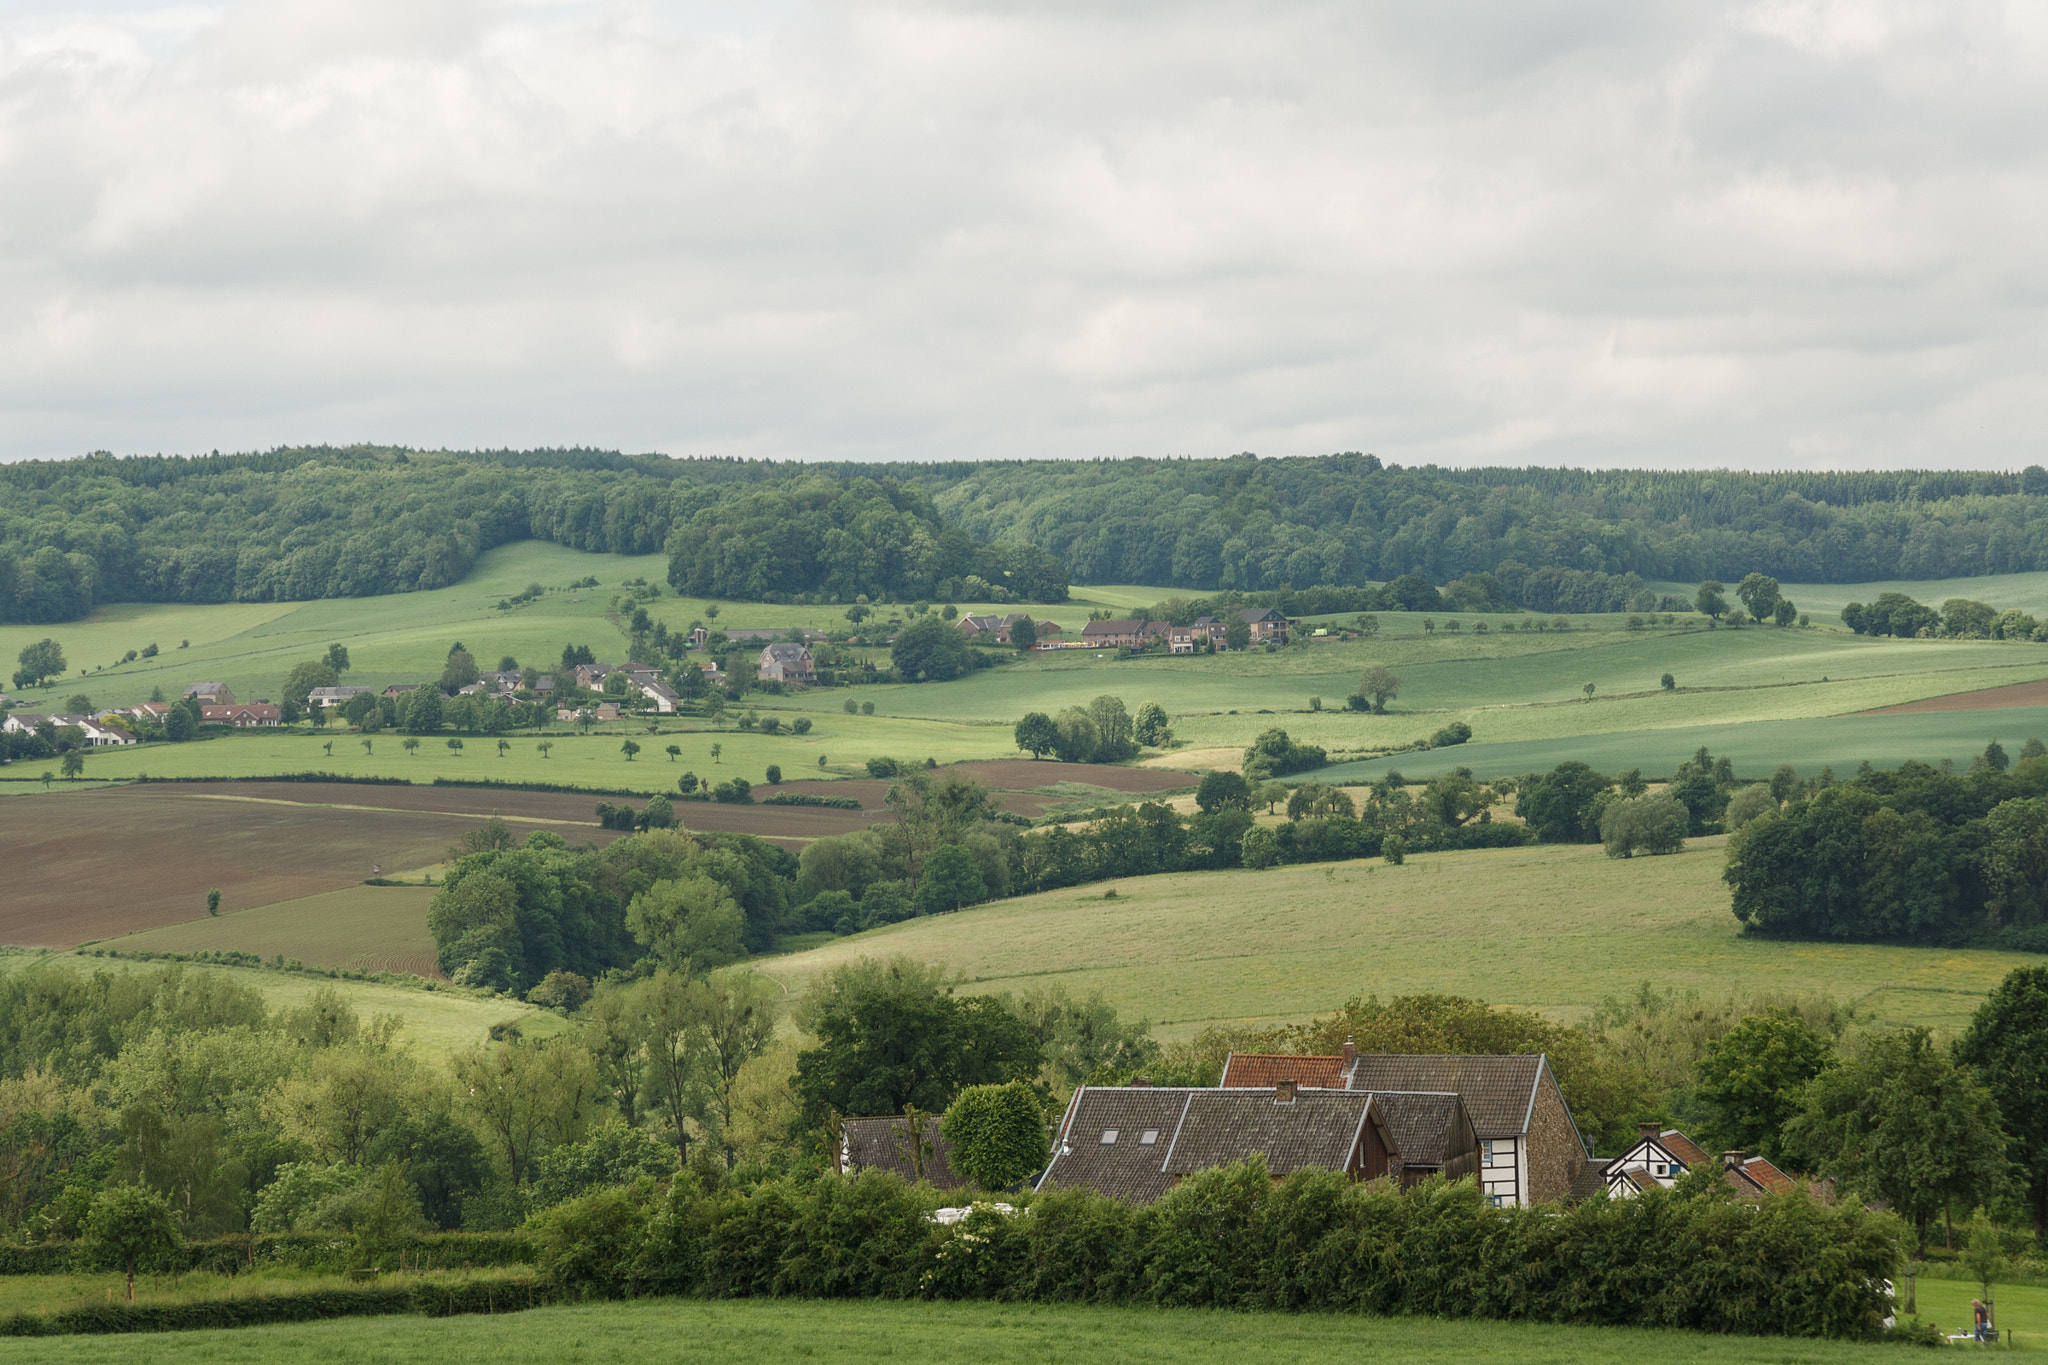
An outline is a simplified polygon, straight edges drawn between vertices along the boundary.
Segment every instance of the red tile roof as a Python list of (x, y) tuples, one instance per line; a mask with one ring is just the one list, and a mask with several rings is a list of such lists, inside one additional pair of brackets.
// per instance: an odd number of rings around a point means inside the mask
[(1230, 1053), (1219, 1088), (1271, 1088), (1278, 1081), (1292, 1079), (1302, 1088), (1344, 1090), (1343, 1060), (1340, 1056)]
[(1677, 1129), (1664, 1129), (1657, 1140), (1661, 1146), (1689, 1168), (1696, 1168), (1713, 1160), (1705, 1150), (1701, 1148), (1686, 1135)]

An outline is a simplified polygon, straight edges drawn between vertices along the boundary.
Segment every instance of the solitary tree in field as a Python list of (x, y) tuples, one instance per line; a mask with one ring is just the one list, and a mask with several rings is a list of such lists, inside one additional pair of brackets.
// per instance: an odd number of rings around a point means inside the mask
[(1663, 674), (1660, 680), (1660, 685), (1662, 689), (1667, 691), (1675, 689), (1675, 679), (1673, 674), (1667, 672)]
[(1591, 701), (1597, 688), (1593, 682), (1587, 682), (1582, 689), (1587, 701)]
[(1713, 619), (1717, 619), (1728, 610), (1727, 603), (1722, 595), (1725, 590), (1724, 585), (1717, 581), (1709, 579), (1700, 584), (1696, 593), (1695, 604), (1697, 610)]
[(713, 743), (710, 747), (710, 754), (715, 764), (721, 763), (722, 744), (718, 743)]
[(464, 748), (464, 742), (459, 738), (450, 738), (446, 742), (448, 748), (452, 751), (454, 755), (459, 757)]
[[(1032, 712), (1026, 714), (1016, 725), (1014, 731), (1014, 741), (1019, 749), (1030, 752), (1036, 761), (1044, 752), (1057, 748), (1057, 728), (1049, 715), (1042, 712)], [(850, 700), (846, 705), (850, 712), (854, 706)]]
[(1761, 573), (1752, 572), (1737, 585), (1736, 594), (1748, 609), (1750, 614), (1760, 623), (1773, 616), (1781, 596), (1779, 581)]
[(665, 747), (665, 752), (670, 758), (672, 763), (676, 761), (682, 751), (680, 746), (672, 743)]
[(366, 756), (373, 754), (373, 743), (372, 739), (366, 737), (361, 740), (362, 747), (365, 749)]
[(217, 888), (209, 890), (207, 894), (207, 906), (209, 916), (218, 916), (223, 892)]
[(83, 1231), (87, 1251), (124, 1267), (127, 1275), (127, 1296), (131, 1304), (134, 1299), (134, 1282), (137, 1264), (175, 1251), (182, 1244), (176, 1218), (167, 1199), (158, 1192), (137, 1185), (117, 1185), (109, 1188), (94, 1201)]
[(415, 737), (409, 737), (402, 741), (402, 746), (407, 752), (409, 757), (413, 755), (420, 745), (419, 739)]
[(1359, 685), (1359, 694), (1369, 699), (1375, 712), (1385, 714), (1386, 702), (1397, 697), (1401, 680), (1382, 664), (1373, 664), (1364, 670)]
[(334, 741), (328, 741), (323, 744), (323, 752), (331, 758)]
[(501, 737), (497, 741), (496, 745), (498, 756), (502, 759), (511, 746), (509, 741)]
[(61, 765), (63, 776), (67, 779), (75, 779), (82, 775), (84, 766), (84, 758), (82, 752), (77, 749), (71, 749), (64, 754)]
[(16, 688), (41, 685), (46, 678), (62, 677), (67, 670), (67, 664), (61, 649), (55, 640), (47, 638), (23, 648), (17, 658), (21, 666), (13, 676)]
[(552, 745), (552, 741), (544, 741), (537, 743), (536, 747), (543, 757), (544, 761), (548, 758)]
[(629, 738), (622, 743), (621, 750), (628, 762), (632, 761), (642, 747)]
[(50, 770), (44, 770), (41, 775), (41, 779), (46, 791), (55, 779), (56, 774)]

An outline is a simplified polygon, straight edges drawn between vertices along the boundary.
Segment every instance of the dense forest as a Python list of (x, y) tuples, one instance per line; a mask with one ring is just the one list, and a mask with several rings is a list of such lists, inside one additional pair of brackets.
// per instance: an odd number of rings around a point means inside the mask
[(316, 448), (238, 455), (80, 459), (0, 465), (0, 621), (69, 621), (105, 601), (293, 600), (427, 589), (459, 581), (483, 549), (529, 537), (596, 552), (670, 555), (670, 583), (690, 593), (741, 599), (1060, 600), (1069, 581), (1141, 583), (1204, 591), (1356, 585), (1415, 573), (1437, 584), (1490, 574), (1512, 603), (1540, 611), (1613, 609), (1654, 580), (1738, 579), (1756, 571), (1794, 582), (1937, 578), (2048, 569), (2048, 472), (1752, 473), (1402, 468), (1362, 454), (1282, 459), (1063, 461), (854, 465), (631, 456), (591, 450), (420, 452), (378, 447)]
[(1909, 762), (1890, 772), (1871, 769), (1778, 807), (1774, 800), (1730, 840), (1726, 877), (1733, 889), (1733, 913), (1755, 932), (1795, 939), (1898, 942), (1948, 946), (1977, 945), (2032, 951), (2048, 950), (2048, 753), (2038, 741), (2030, 741), (2016, 764), (1995, 741), (1966, 775)]

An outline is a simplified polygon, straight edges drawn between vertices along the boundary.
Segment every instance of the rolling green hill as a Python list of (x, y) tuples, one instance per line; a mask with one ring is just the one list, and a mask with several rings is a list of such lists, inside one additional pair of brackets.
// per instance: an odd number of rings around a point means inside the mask
[(1550, 846), (1415, 856), (1399, 867), (1372, 861), (1170, 875), (1117, 882), (1115, 901), (1099, 886), (1069, 889), (893, 925), (756, 965), (797, 994), (820, 972), (857, 957), (903, 953), (964, 971), (973, 991), (1017, 991), (1058, 981), (1079, 994), (1100, 989), (1124, 1016), (1151, 1019), (1160, 1037), (1184, 1037), (1214, 1023), (1293, 1021), (1334, 1008), (1352, 995), (1449, 992), (1525, 1008), (1568, 1022), (1645, 981), (1714, 996), (1753, 990), (1822, 991), (1859, 1003), (1881, 1019), (1955, 1029), (2012, 967), (2039, 959), (2007, 953), (1777, 942), (1742, 937), (1730, 913), (1720, 838), (1706, 838), (1674, 856), (1615, 861), (1596, 846)]

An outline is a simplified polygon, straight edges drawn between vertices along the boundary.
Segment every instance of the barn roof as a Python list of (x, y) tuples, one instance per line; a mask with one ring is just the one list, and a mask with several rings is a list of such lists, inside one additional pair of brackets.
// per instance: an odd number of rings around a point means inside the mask
[(1518, 1136), (1528, 1129), (1537, 1089), (1548, 1063), (1543, 1054), (1509, 1055), (1412, 1055), (1360, 1053), (1349, 1076), (1350, 1090), (1414, 1092), (1453, 1092), (1461, 1096), (1478, 1137)]
[(1151, 1087), (1083, 1087), (1076, 1090), (1062, 1125), (1059, 1143), (1039, 1188), (1084, 1188), (1131, 1203), (1148, 1203), (1162, 1196), (1174, 1183), (1162, 1168), (1173, 1133), (1193, 1095), (1215, 1093), (1204, 1089)]
[(1341, 1056), (1240, 1053), (1233, 1052), (1227, 1057), (1220, 1087), (1225, 1088), (1271, 1087), (1279, 1080), (1292, 1080), (1304, 1088), (1339, 1090), (1345, 1089)]
[(1281, 1176), (1302, 1168), (1345, 1169), (1375, 1096), (1343, 1091), (1297, 1091), (1288, 1099), (1269, 1089), (1250, 1090), (1202, 1090), (1192, 1095), (1164, 1160), (1165, 1174), (1176, 1177), (1215, 1168), (1261, 1152), (1272, 1175)]
[[(915, 1179), (908, 1149), (908, 1129), (902, 1116), (844, 1119), (843, 1130), (848, 1170), (882, 1169), (896, 1172), (906, 1180)], [(939, 1190), (950, 1190), (970, 1183), (954, 1175), (949, 1164), (951, 1145), (940, 1132), (940, 1117), (932, 1114), (923, 1121), (925, 1140), (931, 1144), (923, 1163), (923, 1179)]]

